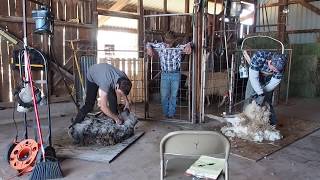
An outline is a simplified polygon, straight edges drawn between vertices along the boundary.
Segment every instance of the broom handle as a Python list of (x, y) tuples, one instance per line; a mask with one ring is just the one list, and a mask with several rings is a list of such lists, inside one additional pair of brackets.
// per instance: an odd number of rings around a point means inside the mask
[(24, 59), (25, 57), (25, 62), (27, 62), (27, 67), (28, 71), (29, 81), (31, 87), (32, 97), (34, 107), (35, 117), (36, 117), (37, 131), (39, 139), (39, 141), (41, 148), (43, 159), (44, 162), (45, 160), (45, 153), (43, 144), (42, 133), (41, 128), (39, 115), (38, 110), (38, 108), (34, 91), (32, 77), (31, 71), (29, 58), (27, 54), (27, 50), (25, 48)]
[(29, 59), (27, 51), (28, 44), (27, 41), (27, 26), (26, 7), (26, 0), (22, 0), (23, 12), (23, 25), (24, 39), (23, 37), (24, 47), (25, 51), (24, 52), (25, 78), (27, 80), (29, 80), (31, 88), (33, 98), (33, 102), (36, 119), (37, 126), (37, 130), (39, 137), (40, 144), (43, 158), (43, 161), (45, 161), (45, 153), (43, 143), (42, 134), (40, 124), (40, 119), (39, 117), (37, 105), (34, 92), (32, 79), (31, 74), (30, 62)]

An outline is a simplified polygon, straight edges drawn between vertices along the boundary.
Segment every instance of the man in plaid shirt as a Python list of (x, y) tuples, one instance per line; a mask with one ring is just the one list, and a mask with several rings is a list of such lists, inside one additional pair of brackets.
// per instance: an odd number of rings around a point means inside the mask
[(154, 50), (157, 52), (160, 59), (161, 71), (161, 79), (160, 86), (161, 102), (164, 115), (168, 118), (173, 118), (176, 112), (176, 101), (180, 82), (180, 78), (181, 74), (180, 75), (181, 54), (191, 54), (192, 51), (191, 46), (191, 42), (183, 45), (175, 45), (175, 37), (172, 32), (168, 31), (165, 36), (165, 42), (157, 43), (147, 43), (146, 48), (147, 46), (147, 54), (152, 57), (154, 54)]
[(277, 121), (276, 119), (275, 112), (272, 105), (272, 98), (274, 89), (280, 84), (284, 72), (287, 59), (286, 59), (285, 55), (277, 53), (273, 53), (269, 51), (258, 51), (252, 56), (249, 71), (249, 78), (246, 89), (246, 93), (245, 98), (255, 97), (254, 99), (258, 105), (262, 106), (265, 102), (269, 104), (271, 113), (270, 122), (271, 125), (275, 125)]

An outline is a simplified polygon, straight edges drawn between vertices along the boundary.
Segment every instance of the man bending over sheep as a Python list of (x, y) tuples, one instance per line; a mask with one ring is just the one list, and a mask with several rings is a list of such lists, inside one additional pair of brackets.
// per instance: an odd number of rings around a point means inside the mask
[[(270, 122), (271, 125), (275, 125), (277, 122), (276, 116), (272, 104), (272, 98), (274, 89), (279, 85), (283, 76), (284, 71), (287, 59), (286, 59), (285, 55), (278, 53), (273, 53), (269, 51), (258, 51), (252, 56), (249, 71), (249, 79), (247, 84), (245, 98), (247, 99), (253, 96), (253, 100), (260, 106), (264, 104), (265, 102), (269, 104), (271, 113)], [(246, 52), (244, 52), (245, 58), (246, 56)]]

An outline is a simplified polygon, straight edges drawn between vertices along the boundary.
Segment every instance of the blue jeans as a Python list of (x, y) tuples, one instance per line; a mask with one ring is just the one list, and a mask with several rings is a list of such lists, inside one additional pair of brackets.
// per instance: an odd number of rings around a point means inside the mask
[(177, 97), (180, 81), (180, 76), (181, 76), (180, 72), (171, 73), (163, 72), (162, 71), (161, 78), (160, 89), (161, 97), (161, 101), (163, 112), (165, 116), (172, 117), (175, 115), (176, 111), (176, 105)]
[[(264, 101), (270, 105), (270, 113), (271, 111), (270, 120), (270, 124), (272, 125), (276, 125), (277, 121), (277, 119), (272, 103), (273, 91), (269, 92), (265, 92), (265, 97)], [(256, 93), (253, 88), (249, 80), (248, 80), (246, 88), (245, 97), (245, 99), (249, 98), (251, 96), (256, 94)], [(260, 83), (262, 86), (262, 87), (268, 83), (269, 79), (270, 78), (263, 77), (261, 78), (260, 79)], [(247, 103), (245, 103), (244, 106), (244, 107), (249, 104)]]

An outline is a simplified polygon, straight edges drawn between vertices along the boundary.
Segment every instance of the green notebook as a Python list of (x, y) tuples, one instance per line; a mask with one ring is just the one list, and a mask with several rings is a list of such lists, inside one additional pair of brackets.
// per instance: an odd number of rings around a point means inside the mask
[(186, 173), (197, 177), (200, 178), (206, 178), (213, 179), (217, 179), (224, 167), (225, 159), (216, 158), (208, 156), (201, 156), (198, 160), (193, 163), (187, 171), (186, 169)]

